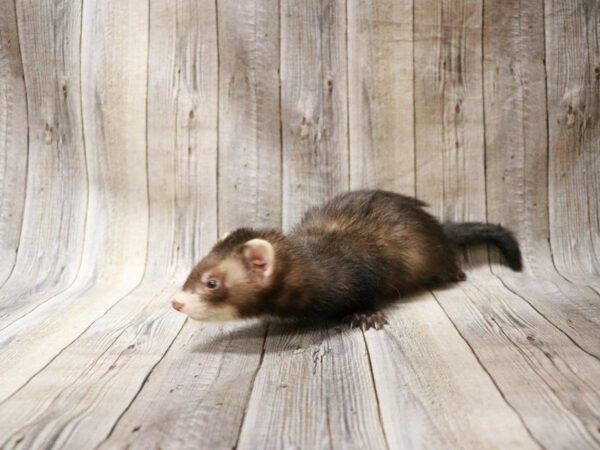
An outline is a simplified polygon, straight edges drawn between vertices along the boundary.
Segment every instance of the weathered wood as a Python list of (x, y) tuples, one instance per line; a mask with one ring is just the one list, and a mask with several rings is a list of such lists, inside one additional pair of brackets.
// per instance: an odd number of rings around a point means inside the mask
[[(366, 448), (380, 448), (386, 444), (381, 426), (372, 378), (361, 332), (341, 332), (335, 328), (329, 330), (317, 329), (296, 330), (282, 325), (272, 325), (266, 338), (264, 359), (258, 371), (240, 434), (238, 448), (280, 448), (284, 447), (317, 448), (336, 446)], [(284, 167), (293, 168), (293, 172), (283, 172), (283, 221), (285, 229), (296, 222), (308, 205), (315, 204), (337, 191), (348, 187), (347, 117), (344, 99), (346, 57), (344, 36), (345, 28), (345, 10), (339, 2), (295, 2), (282, 4), (282, 46), (284, 58), (282, 62), (282, 105), (284, 148)], [(328, 359), (328, 353), (336, 355), (335, 359)], [(352, 383), (344, 382), (346, 376)], [(303, 40), (298, 48), (298, 39)]]
[(560, 271), (572, 279), (591, 284), (600, 292), (600, 203), (597, 196), (600, 191), (600, 43), (598, 37), (600, 33), (600, 7), (597, 1), (576, 0), (565, 3), (551, 0), (545, 0), (545, 6), (547, 75), (548, 79), (549, 165), (549, 193), (550, 235), (556, 263)]
[[(518, 416), (504, 400), (469, 348), (431, 295), (423, 294), (408, 301), (389, 313), (391, 325), (385, 333), (366, 332), (366, 341), (369, 348), (384, 428), (391, 448), (456, 447), (511, 447), (536, 448), (537, 444), (529, 435)], [(461, 113), (453, 110), (444, 112), (443, 105), (439, 100), (432, 104), (421, 103), (416, 106), (437, 111), (436, 119), (420, 110), (418, 115), (428, 128), (420, 135), (421, 139), (439, 139), (431, 130), (453, 122), (452, 114)], [(431, 20), (428, 16), (416, 30), (422, 40), (419, 54), (415, 54), (419, 70), (424, 69), (433, 76), (438, 76), (437, 68), (444, 68), (443, 60), (434, 68), (420, 60), (428, 56), (422, 52), (424, 46), (430, 45)], [(437, 89), (441, 96), (457, 97), (460, 104), (468, 88), (454, 82), (455, 71), (449, 70), (441, 76), (448, 77)], [(413, 154), (410, 148), (396, 157), (410, 164), (403, 180), (410, 194), (414, 194)], [(469, 145), (476, 141), (483, 146), (482, 129), (478, 135), (459, 121), (456, 126), (457, 133), (471, 133)], [(423, 158), (424, 162), (440, 151), (438, 141), (430, 148), (418, 147), (428, 152)], [(439, 28), (449, 33), (456, 21), (447, 22), (440, 16)], [(454, 42), (440, 38), (440, 44), (446, 52), (454, 51)], [(480, 97), (475, 95), (467, 99), (467, 104), (476, 107), (481, 105)], [(423, 96), (422, 83), (436, 80), (424, 79), (418, 71), (420, 89), (416, 92)], [(479, 62), (475, 56), (467, 60), (477, 68)], [(433, 96), (435, 91), (429, 85), (426, 92)], [(477, 115), (467, 111), (472, 123)], [(382, 161), (393, 167), (392, 158)], [(470, 39), (475, 40), (474, 31), (470, 28)], [(420, 180), (427, 184), (427, 174)], [(470, 382), (466, 386), (464, 380), (468, 375)], [(454, 395), (460, 395), (461, 401), (457, 402)], [(365, 166), (352, 160), (361, 169)], [(453, 148), (458, 154), (463, 149)], [(420, 165), (417, 173), (421, 176)]]
[(546, 121), (539, 119), (547, 115), (545, 92), (544, 41), (544, 9), (543, 0), (533, 2), (506, 1), (493, 3), (485, 7), (483, 42), (484, 48), (484, 100), (485, 112), (487, 216), (489, 221), (503, 224), (516, 232), (524, 256), (525, 274), (521, 276), (498, 264), (498, 252), (494, 252), (494, 271), (509, 289), (522, 297), (587, 351), (600, 357), (597, 329), (600, 325), (600, 298), (591, 289), (571, 283), (558, 274), (553, 264), (549, 234), (547, 174), (548, 166), (547, 130)]
[(339, 0), (295, 0), (281, 3), (281, 112), (283, 147), (283, 228), (288, 229), (297, 223), (306, 209), (349, 187), (347, 121), (347, 63), (345, 3)]
[[(485, 205), (485, 191), (482, 177), (474, 186), (472, 178), (464, 177), (464, 173), (483, 173), (484, 161), (483, 115), (481, 65), (481, 2), (473, 0), (463, 0), (448, 2), (437, 0), (428, 0), (415, 3), (415, 34), (414, 38), (415, 90), (419, 94), (415, 100), (415, 116), (417, 196), (432, 203), (434, 214), (446, 220), (485, 219), (480, 206)], [(442, 205), (441, 198), (446, 200)]]
[(489, 270), (480, 259), (481, 267), (469, 269), (469, 281), (458, 285), (458, 289), (441, 290), (433, 292), (448, 315), (491, 376), (506, 400), (520, 416), (535, 439), (545, 448), (596, 448), (600, 443), (597, 430), (597, 418), (600, 413), (600, 361), (583, 351), (521, 298), (506, 290), (499, 280), (489, 274)]
[(38, 376), (34, 377), (23, 387), (0, 405), (0, 447), (11, 447), (20, 445), (26, 448), (40, 448), (53, 441), (58, 448), (91, 448), (99, 444), (109, 433), (114, 424), (143, 384), (149, 373), (160, 359), (178, 332), (184, 319), (179, 315), (165, 307), (168, 297), (175, 291), (175, 287), (161, 280), (146, 285), (116, 304), (108, 313), (94, 323), (78, 340), (60, 353)]
[[(103, 446), (109, 448), (128, 446), (139, 448), (158, 445), (171, 448), (200, 448), (232, 447), (236, 442), (254, 377), (259, 364), (265, 336), (265, 326), (209, 326), (189, 321), (143, 387), (118, 422)], [(204, 164), (195, 165), (195, 178), (187, 179), (183, 186), (193, 191), (196, 183), (203, 182), (203, 190), (194, 204), (201, 208), (200, 218), (205, 227), (210, 224), (210, 234), (201, 235), (201, 253), (193, 255), (196, 260), (216, 241), (216, 225), (217, 215), (212, 202), (208, 205), (203, 200), (207, 194), (211, 199), (216, 191), (216, 179), (202, 181), (207, 169), (213, 175), (216, 155), (217, 105), (228, 92), (217, 89), (217, 10), (213, 1), (186, 1), (173, 8), (169, 2), (165, 1), (151, 8), (151, 66), (160, 75), (151, 96), (161, 102), (162, 92), (167, 92), (169, 104), (180, 105), (181, 101), (170, 99), (170, 68), (162, 69), (162, 62), (174, 58), (174, 66), (182, 66), (182, 72), (194, 75), (176, 84), (181, 86), (173, 95), (184, 92), (198, 108), (194, 117), (199, 117), (203, 124), (198, 129), (198, 142), (205, 146), (191, 156), (194, 163), (205, 157)], [(263, 205), (253, 201), (243, 206), (257, 225), (268, 226), (274, 219), (261, 212), (279, 211), (278, 195), (262, 198)], [(278, 174), (271, 174), (268, 165), (256, 164), (242, 165), (238, 157), (234, 173), (244, 179), (278, 180)], [(240, 215), (233, 202), (220, 209), (221, 233), (238, 220)], [(239, 111), (235, 114), (221, 114), (219, 124), (232, 129), (240, 125)], [(193, 223), (185, 221), (188, 226), (180, 230), (179, 238), (183, 244), (195, 233)], [(254, 92), (246, 92), (245, 97), (238, 93), (237, 99), (246, 106), (257, 100)], [(188, 59), (188, 55), (197, 53), (193, 45), (201, 39), (203, 43), (200, 60)], [(255, 38), (251, 32), (241, 38), (249, 40), (241, 46), (250, 49)], [(249, 67), (235, 73), (239, 77), (251, 76)], [(190, 219), (195, 213), (186, 213), (184, 208), (179, 214)], [(186, 273), (195, 261), (191, 259), (183, 269)], [(219, 146), (219, 153), (233, 151)], [(163, 115), (174, 116), (174, 111), (165, 111)], [(275, 25), (263, 22), (265, 30)], [(159, 174), (162, 166), (157, 164), (154, 171)], [(187, 118), (187, 110), (180, 106), (181, 112)], [(158, 124), (162, 117), (158, 113), (155, 117)], [(165, 408), (165, 401), (174, 408)], [(178, 49), (173, 56), (172, 48)], [(156, 155), (161, 153), (157, 146)]]
[(430, 293), (423, 293), (412, 296), (389, 313), (390, 326), (382, 332), (368, 331), (366, 336), (371, 358), (385, 432), (391, 448), (537, 448), (537, 444), (531, 437), (518, 416), (505, 401), (489, 376), (482, 368), (474, 355)]
[[(212, 2), (201, 5), (189, 1), (176, 10), (154, 3), (151, 18), (149, 67), (160, 67), (149, 80), (148, 151), (148, 169), (150, 200), (150, 232), (148, 244), (148, 263), (143, 281), (135, 291), (120, 301), (44, 369), (43, 376), (36, 376), (0, 407), (4, 445), (15, 444), (34, 447), (52, 441), (62, 448), (95, 447), (105, 439), (134, 399), (181, 329), (185, 318), (168, 308), (168, 300), (176, 288), (173, 281), (185, 274), (197, 256), (216, 240), (216, 119), (217, 95), (216, 36), (214, 19), (207, 19), (205, 13), (214, 11)], [(213, 28), (213, 45), (204, 47), (198, 54), (197, 41), (186, 39), (192, 30), (208, 31), (211, 24)], [(189, 353), (181, 353), (181, 341), (175, 355), (189, 359)], [(206, 167), (212, 167), (212, 176), (205, 176)], [(176, 198), (186, 198), (190, 203), (182, 204)], [(170, 53), (175, 41), (179, 51)], [(190, 54), (198, 55), (191, 59), (185, 58)]]
[[(508, 403), (520, 416), (534, 438), (545, 447), (570, 448), (592, 448), (598, 445), (597, 431), (593, 428), (600, 407), (597, 382), (600, 371), (600, 362), (582, 350), (520, 297), (511, 292), (490, 272), (485, 252), (470, 251), (469, 281), (458, 285), (453, 289), (438, 289), (434, 294), (457, 329), (470, 346), (482, 365), (492, 378)], [(447, 96), (448, 86), (440, 90), (441, 95), (429, 99), (431, 110), (454, 110), (453, 120), (444, 122), (434, 130), (430, 128), (427, 117), (416, 116), (417, 155), (422, 145), (429, 146), (431, 141), (420, 128), (436, 133), (442, 145), (438, 150), (442, 155), (453, 154), (454, 158), (440, 157), (429, 164), (426, 180), (417, 169), (418, 191), (421, 197), (430, 202), (436, 212), (443, 212), (458, 220), (486, 218), (485, 203), (481, 197), (485, 183), (484, 166), (469, 164), (481, 157), (481, 147), (461, 145), (462, 140), (443, 139), (444, 136), (483, 136), (483, 118), (469, 109), (479, 110), (482, 100), (482, 81), (475, 68), (469, 68), (468, 50), (457, 51), (456, 56), (464, 55), (466, 59), (457, 58), (454, 64), (447, 67), (453, 74), (451, 89), (454, 93), (465, 88), (471, 102), (457, 102), (454, 96)], [(462, 49), (462, 43), (468, 42), (470, 32), (474, 41), (481, 32), (476, 20), (480, 5), (470, 2), (466, 4), (453, 3), (463, 15), (471, 12), (471, 27), (466, 26), (468, 19), (458, 20), (466, 37), (451, 27), (449, 32), (457, 41), (438, 39), (420, 49), (414, 56), (417, 61), (422, 56), (444, 54), (435, 47), (446, 43), (453, 49)], [(470, 121), (461, 121), (460, 114), (479, 119)], [(457, 181), (451, 184), (446, 181), (448, 172)], [(416, 65), (416, 79), (420, 79), (418, 65)], [(417, 111), (423, 110), (419, 105), (421, 100), (417, 98)], [(477, 66), (479, 62), (476, 57), (470, 61)], [(440, 193), (437, 183), (445, 188)], [(424, 79), (435, 80), (427, 75)], [(445, 14), (452, 12), (442, 9)]]
[[(185, 0), (50, 2), (19, 0), (0, 3), (0, 398), (0, 446), (10, 448), (263, 448), (302, 447), (599, 448), (600, 402), (599, 223), (598, 2), (442, 0), (276, 1)], [(497, 221), (515, 230), (524, 251), (525, 272), (516, 275), (503, 266), (496, 250), (472, 249), (466, 256), (467, 282), (417, 294), (389, 312), (390, 324), (385, 330), (362, 332), (341, 326), (307, 329), (257, 323), (198, 324), (169, 309), (168, 300), (195, 261), (209, 249), (219, 234), (237, 226), (292, 226), (307, 207), (350, 187), (375, 186), (420, 195), (443, 219)]]
[[(12, 274), (2, 289), (2, 308), (0, 312), (0, 330), (59, 293), (73, 283), (78, 272), (82, 253), (87, 201), (87, 183), (81, 112), (80, 83), (80, 56), (81, 5), (69, 2), (59, 5), (36, 0), (24, 0), (16, 3), (21, 53), (27, 91), (27, 119), (29, 149), (25, 205), (18, 258)], [(11, 152), (11, 158), (22, 156), (16, 146)]]
[(350, 157), (350, 184), (352, 188), (376, 187), (414, 195), (414, 147), (413, 44), (412, 1), (382, 0), (360, 0), (348, 2), (348, 88)]
[(487, 217), (490, 222), (500, 223), (516, 232), (524, 258), (525, 271), (540, 275), (554, 272), (548, 240), (549, 236), (547, 205), (547, 138), (545, 85), (543, 0), (524, 2), (510, 0), (488, 4), (484, 10), (483, 52), (486, 164)]
[[(0, 362), (5, 368), (6, 382), (0, 386), (0, 399), (4, 399), (25, 383), (112, 306), (139, 284), (144, 270), (147, 249), (148, 213), (146, 166), (146, 128), (145, 117), (147, 50), (147, 15), (139, 14), (138, 2), (119, 2), (115, 4), (89, 1), (84, 4), (82, 31), (82, 97), (88, 174), (90, 185), (84, 249), (79, 275), (70, 288), (40, 305), (33, 311), (0, 331)], [(65, 198), (53, 198), (54, 208), (60, 210)], [(54, 163), (61, 169), (62, 160), (58, 154)], [(55, 238), (59, 243), (70, 240), (62, 235)], [(26, 204), (25, 224), (32, 206)], [(76, 232), (84, 233), (75, 227), (71, 238), (76, 241)], [(61, 171), (62, 177), (70, 178)], [(68, 228), (62, 232), (68, 234)]]
[(271, 325), (266, 343), (264, 359), (257, 375), (247, 413), (240, 435), (239, 448), (245, 449), (268, 448), (386, 448), (386, 442), (378, 415), (378, 406), (364, 341), (360, 330), (349, 331), (347, 325), (325, 329), (297, 329), (280, 325)]
[(223, 326), (188, 323), (174, 342), (171, 349), (153, 372), (138, 396), (120, 420), (108, 440), (103, 444), (102, 448), (127, 447), (144, 449), (157, 446), (165, 448), (233, 448), (237, 440), (246, 404), (260, 359), (265, 333), (264, 325), (233, 325)]
[(276, 0), (256, 0), (241, 2), (234, 0), (218, 2), (219, 59), (219, 224), (222, 233), (243, 226), (279, 227), (281, 223), (281, 159), (279, 69), (280, 56), (279, 47), (279, 6)]
[(16, 17), (15, 4), (11, 2), (1, 2), (0, 7), (0, 287), (11, 273), (15, 263), (21, 229), (25, 196), (27, 160), (28, 156), (27, 127), (27, 102)]
[(209, 1), (196, 2), (180, 0), (175, 7), (168, 1), (153, 1), (150, 10), (148, 68), (147, 118), (149, 197), (150, 204), (149, 253), (146, 278), (150, 280), (155, 276), (172, 272), (175, 280), (182, 283), (194, 263), (212, 247), (218, 238), (217, 200), (218, 84), (216, 15), (214, 5)]

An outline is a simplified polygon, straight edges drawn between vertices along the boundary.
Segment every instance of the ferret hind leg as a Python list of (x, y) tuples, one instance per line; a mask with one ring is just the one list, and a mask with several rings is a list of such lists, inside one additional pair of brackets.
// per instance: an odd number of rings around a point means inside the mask
[(351, 328), (360, 328), (364, 331), (373, 328), (380, 331), (388, 322), (386, 315), (383, 311), (373, 310), (369, 310), (367, 311), (360, 311), (346, 316), (345, 320), (349, 322)]

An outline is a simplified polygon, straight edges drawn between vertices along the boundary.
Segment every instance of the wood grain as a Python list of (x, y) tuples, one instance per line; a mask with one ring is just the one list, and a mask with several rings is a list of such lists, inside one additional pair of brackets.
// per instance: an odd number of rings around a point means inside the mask
[[(317, 448), (332, 447), (381, 448), (387, 446), (378, 416), (378, 408), (364, 340), (360, 332), (347, 333), (335, 328), (295, 330), (284, 325), (271, 325), (266, 339), (263, 360), (257, 372), (246, 414), (242, 423), (238, 448)], [(344, 41), (340, 39), (345, 31), (345, 10), (339, 2), (291, 2), (282, 7), (282, 50), (289, 58), (282, 61), (282, 100), (284, 167), (294, 167), (294, 173), (283, 171), (283, 224), (286, 229), (299, 218), (304, 208), (348, 186), (347, 116), (345, 103), (341, 103), (345, 80), (346, 51)], [(285, 190), (294, 185), (294, 201)], [(298, 39), (303, 41), (300, 48), (295, 47)], [(311, 67), (313, 63), (318, 69), (316, 74)], [(337, 355), (333, 360), (328, 357), (329, 353)], [(347, 376), (352, 382), (342, 382)], [(271, 405), (266, 411), (264, 404)]]
[(600, 357), (600, 350), (596, 331), (600, 323), (600, 297), (588, 287), (576, 285), (564, 279), (554, 267), (550, 238), (548, 210), (548, 147), (546, 122), (539, 119), (547, 115), (545, 91), (544, 38), (544, 6), (542, 1), (528, 2), (507, 1), (490, 4), (485, 9), (483, 42), (484, 48), (484, 91), (486, 150), (486, 172), (487, 216), (489, 221), (503, 224), (516, 232), (524, 255), (525, 276), (518, 275), (499, 264), (498, 252), (493, 253), (494, 273), (498, 274), (509, 289), (521, 296), (550, 321), (588, 352)]
[(519, 416), (498, 392), (493, 380), (481, 367), (479, 361), (430, 293), (420, 293), (412, 296), (389, 312), (390, 325), (383, 332), (367, 331), (366, 336), (370, 352), (384, 427), (391, 448), (538, 448), (536, 441), (529, 435)]
[(126, 298), (119, 302), (82, 334), (78, 340), (64, 350), (44, 368), (42, 376), (35, 376), (23, 387), (3, 402), (0, 411), (0, 428), (3, 447), (43, 447), (45, 443), (52, 442), (59, 448), (89, 448), (98, 445), (109, 433), (114, 424), (143, 384), (148, 374), (160, 359), (180, 329), (183, 318), (167, 307), (167, 300), (175, 290), (175, 286), (156, 281), (146, 283)]
[(26, 170), (28, 156), (27, 127), (27, 102), (15, 7), (14, 3), (3, 2), (0, 6), (0, 287), (12, 272), (15, 263), (21, 230), (25, 196)]
[(348, 2), (348, 99), (351, 189), (376, 187), (414, 195), (414, 141), (413, 42), (412, 1), (383, 1), (361, 0)]
[(551, 242), (558, 268), (571, 279), (591, 284), (600, 292), (598, 274), (600, 270), (600, 206), (597, 196), (600, 191), (600, 98), (600, 61), (599, 22), (600, 8), (597, 2), (581, 0), (565, 2), (545, 1), (547, 75), (548, 79), (549, 167), (549, 208), (551, 232)]
[[(582, 448), (599, 448), (600, 387), (599, 166), (598, 4), (590, 1), (376, 0), (275, 1), (185, 0), (49, 2), (20, 0), (0, 2), (0, 374), (0, 447), (5, 448)], [(362, 333), (343, 324), (309, 328), (259, 322), (209, 324), (190, 321), (170, 308), (169, 300), (195, 262), (211, 248), (220, 233), (242, 226), (290, 228), (309, 207), (349, 188), (378, 187), (418, 196), (431, 204), (430, 210), (445, 220), (487, 220), (513, 228), (522, 246), (525, 269), (521, 274), (507, 270), (496, 249), (472, 248), (462, 257), (469, 281), (411, 295), (389, 311), (389, 327)]]
[(142, 449), (155, 446), (174, 448), (232, 448), (236, 443), (247, 400), (263, 347), (265, 332), (264, 325), (202, 326), (196, 323), (188, 323), (174, 342), (170, 350), (154, 371), (139, 395), (127, 410), (110, 436), (101, 448), (129, 447)]
[[(235, 446), (256, 370), (260, 363), (266, 329), (263, 324), (247, 327), (243, 325), (206, 326), (189, 320), (183, 328), (140, 392), (126, 409), (102, 446), (108, 448), (127, 446), (139, 449), (157, 445), (172, 448), (210, 448)], [(201, 252), (182, 266), (182, 275), (215, 242), (217, 236), (215, 203), (202, 201), (208, 196), (212, 199), (217, 187), (217, 180), (202, 181), (206, 168), (217, 164), (217, 108), (228, 92), (216, 89), (218, 81), (218, 41), (217, 12), (214, 1), (182, 1), (175, 9), (166, 1), (151, 9), (151, 67), (159, 67), (169, 57), (173, 39), (177, 41), (174, 66), (182, 66), (182, 72), (194, 76), (182, 78), (174, 95), (185, 94), (198, 108), (202, 125), (197, 130), (198, 143), (204, 143), (192, 156), (192, 163), (203, 157), (204, 164), (194, 164), (194, 177), (184, 178), (182, 186), (194, 192), (196, 183), (202, 183), (203, 189), (195, 203), (203, 210), (191, 214), (180, 202), (180, 214), (189, 218), (199, 213), (201, 221), (209, 232), (201, 236)], [(263, 205), (253, 201), (245, 206), (258, 225), (266, 226), (274, 220), (261, 212), (278, 211), (279, 195), (262, 198)], [(245, 180), (277, 178), (265, 164), (239, 164), (233, 173)], [(151, 97), (163, 104), (162, 93), (169, 90), (171, 70), (160, 71)], [(233, 203), (219, 210), (221, 233), (236, 222), (239, 212)], [(239, 111), (235, 114), (221, 114), (219, 124), (227, 127), (242, 126), (251, 130), (254, 121), (243, 122)], [(178, 235), (182, 245), (196, 232), (193, 222), (184, 222), (189, 225), (180, 229)], [(255, 93), (239, 91), (235, 99), (248, 106), (256, 100)], [(189, 46), (201, 40), (205, 43), (200, 52), (201, 60), (187, 59), (198, 50)], [(251, 32), (242, 36), (249, 41), (241, 46), (249, 50), (255, 37)], [(236, 76), (247, 77), (252, 69), (246, 66), (243, 71), (236, 72)], [(164, 164), (156, 164), (155, 169), (157, 176), (164, 168)], [(223, 152), (236, 151), (219, 146), (219, 159)], [(176, 106), (182, 102), (171, 99), (167, 102)], [(179, 106), (183, 116), (187, 117), (185, 107)], [(158, 124), (164, 114), (157, 114), (155, 118)], [(165, 233), (157, 228), (157, 238)], [(227, 182), (219, 178), (219, 187)], [(165, 409), (165, 401), (174, 407)], [(174, 112), (165, 111), (166, 115), (174, 116)], [(190, 164), (182, 161), (182, 169)], [(188, 39), (191, 33), (198, 39)], [(155, 194), (162, 197), (164, 191)], [(187, 154), (182, 147), (181, 155)], [(156, 155), (161, 153), (157, 146)], [(273, 26), (264, 22), (265, 27)]]
[(481, 42), (482, 8), (480, 2), (471, 0), (447, 2), (436, 0), (415, 3), (415, 35), (414, 39), (415, 89), (419, 96), (415, 101), (415, 116), (417, 196), (431, 203), (435, 215), (446, 220), (484, 220), (482, 205), (486, 205), (483, 179), (474, 179), (462, 176), (463, 172), (483, 174), (484, 160), (483, 148), (484, 144), (481, 61)]
[[(600, 370), (600, 361), (585, 352), (520, 297), (509, 291), (490, 270), (486, 252), (470, 250), (467, 262), (469, 282), (459, 283), (454, 289), (435, 289), (434, 295), (463, 338), (467, 341), (483, 367), (491, 376), (505, 399), (521, 418), (534, 439), (545, 447), (568, 447), (593, 448), (599, 444), (595, 425), (599, 404), (597, 381)], [(442, 144), (439, 151), (442, 155), (453, 154), (454, 158), (439, 157), (429, 163), (426, 174), (440, 181), (434, 184), (425, 182), (417, 168), (417, 183), (420, 196), (431, 203), (434, 210), (444, 214), (451, 209), (457, 220), (486, 219), (485, 201), (480, 201), (485, 189), (485, 172), (483, 166), (470, 164), (482, 154), (481, 148), (442, 138), (447, 135), (462, 136), (483, 136), (484, 118), (470, 122), (459, 121), (460, 116), (452, 115), (453, 119), (434, 130)], [(469, 88), (471, 106), (478, 111), (483, 99), (482, 79), (476, 74), (470, 79), (469, 60), (458, 59), (453, 67), (446, 66), (452, 73), (452, 91), (461, 90), (469, 79), (473, 83)], [(462, 32), (482, 35), (476, 24), (477, 5), (470, 3), (472, 11), (462, 4), (461, 13), (471, 12), (472, 28), (466, 27), (467, 19), (458, 20), (462, 27), (449, 32), (459, 40), (454, 43), (441, 38), (420, 49), (426, 55), (445, 54), (437, 48), (447, 44), (454, 50), (470, 38), (460, 38)], [(474, 118), (478, 115), (469, 112), (466, 101), (456, 103), (455, 96), (445, 96), (446, 88), (434, 99), (432, 109), (448, 111), (453, 106), (455, 114), (463, 114)], [(421, 131), (421, 127), (432, 132), (426, 117), (417, 116), (417, 153), (430, 142)], [(457, 180), (454, 184), (446, 182), (448, 172)], [(437, 184), (445, 187), (441, 194)], [(453, 185), (460, 189), (458, 197)], [(417, 99), (417, 111), (422, 110)]]
[(348, 151), (347, 72), (346, 23), (345, 3), (339, 0), (294, 0), (281, 3), (281, 112), (283, 147), (283, 228), (288, 229), (299, 220), (306, 209), (349, 187)]
[[(271, 325), (266, 343), (264, 359), (256, 378), (246, 417), (240, 434), (239, 449), (267, 448), (383, 448), (387, 446), (378, 414), (378, 406), (364, 341), (360, 330), (349, 331), (347, 325), (325, 329), (296, 329), (280, 325)], [(264, 409), (265, 404), (271, 405), (268, 410)]]
[[(8, 368), (4, 372), (7, 381), (0, 389), (0, 399), (5, 399), (25, 383), (111, 307), (139, 284), (144, 270), (147, 246), (148, 217), (147, 176), (145, 170), (135, 171), (131, 167), (146, 167), (146, 128), (145, 119), (147, 42), (142, 37), (147, 36), (147, 15), (132, 14), (137, 9), (133, 2), (119, 2), (116, 11), (107, 2), (85, 3), (82, 19), (82, 99), (86, 145), (87, 166), (90, 188), (81, 268), (76, 279), (69, 288), (40, 305), (28, 315), (12, 323), (0, 332), (0, 362)], [(62, 158), (58, 153), (52, 163), (61, 168)], [(54, 240), (62, 245), (70, 239), (61, 237)], [(67, 229), (62, 232), (76, 239), (75, 229), (70, 235)], [(34, 205), (26, 205), (25, 224), (28, 212)], [(56, 204), (61, 205), (64, 199), (54, 198)], [(26, 353), (30, 358), (21, 358)]]
[[(543, 0), (529, 2), (507, 1), (486, 4), (483, 35), (483, 55), (485, 130), (487, 215), (489, 221), (506, 226), (517, 233), (524, 258), (525, 269), (528, 273), (547, 277), (554, 271), (549, 244), (547, 173), (547, 141), (544, 49), (544, 9)], [(494, 262), (500, 261), (496, 256)]]
[[(280, 111), (279, 74), (280, 59), (279, 42), (279, 6), (277, 1), (255, 0), (243, 2), (229, 0), (218, 2), (219, 56), (219, 175), (219, 222), (222, 233), (244, 226), (280, 227), (281, 221), (281, 161)], [(235, 203), (229, 200), (235, 198)]]
[[(206, 166), (216, 166), (216, 122), (217, 92), (212, 87), (216, 86), (216, 32), (212, 47), (200, 52), (197, 59), (187, 60), (186, 56), (199, 50), (191, 40), (189, 49), (184, 39), (189, 31), (202, 27), (204, 12), (211, 12), (212, 2), (204, 9), (189, 1), (175, 11), (155, 3), (150, 16), (151, 24), (149, 66), (165, 67), (149, 78), (148, 155), (147, 165), (150, 197), (150, 215), (148, 249), (148, 263), (140, 286), (113, 306), (76, 341), (65, 349), (45, 368), (43, 376), (33, 377), (25, 386), (3, 403), (1, 410), (3, 427), (11, 432), (2, 433), (6, 445), (36, 446), (49, 441), (63, 448), (96, 447), (110, 434), (116, 423), (133, 401), (182, 328), (185, 318), (169, 308), (168, 300), (177, 287), (174, 281), (185, 273), (198, 255), (216, 240), (216, 177), (202, 176)], [(176, 53), (168, 65), (163, 66), (174, 40), (179, 42), (181, 51)], [(189, 110), (200, 110), (190, 118)], [(172, 117), (173, 121), (165, 122), (164, 117)], [(190, 209), (189, 204), (199, 205)]]
[(181, 0), (174, 5), (167, 1), (156, 1), (151, 4), (149, 31), (147, 115), (147, 147), (150, 214), (147, 277), (150, 281), (154, 276), (169, 274), (178, 282), (183, 282), (193, 264), (212, 247), (218, 236), (217, 199), (218, 92), (217, 37), (214, 6), (210, 1), (194, 2)]
[(600, 361), (583, 351), (518, 296), (508, 291), (499, 281), (490, 276), (488, 267), (483, 266), (469, 270), (470, 281), (460, 284), (458, 289), (434, 291), (436, 297), (461, 334), (467, 341), (509, 404), (521, 417), (534, 438), (545, 448), (596, 448), (599, 444), (597, 429), (597, 419), (600, 408), (599, 385)]
[[(82, 255), (88, 193), (80, 98), (80, 49), (81, 5), (67, 2), (60, 9), (42, 1), (31, 0), (16, 3), (21, 55), (27, 91), (27, 121), (28, 139), (27, 182), (21, 234), (19, 252), (14, 270), (2, 289), (2, 308), (0, 312), (0, 329), (4, 328), (62, 291), (72, 284), (77, 276)], [(17, 147), (10, 149), (13, 156), (7, 160), (7, 169), (14, 157), (24, 158)], [(26, 161), (20, 161), (14, 168), (18, 177), (18, 167)], [(10, 19), (10, 11), (5, 19)]]

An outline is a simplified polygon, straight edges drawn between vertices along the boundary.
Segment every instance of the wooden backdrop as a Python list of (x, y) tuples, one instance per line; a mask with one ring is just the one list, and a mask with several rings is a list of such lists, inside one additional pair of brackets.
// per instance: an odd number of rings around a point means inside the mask
[[(465, 443), (497, 442), (499, 447), (536, 446), (581, 448), (598, 446), (599, 386), (600, 342), (600, 5), (596, 0), (82, 0), (0, 0), (0, 403), (0, 434), (14, 444), (95, 445), (200, 442), (205, 446), (280, 447), (292, 443), (309, 447), (339, 439), (358, 448), (423, 444), (425, 426), (428, 443)], [(306, 208), (346, 189), (375, 186), (420, 197), (443, 219), (487, 221), (507, 225), (517, 233), (526, 259), (523, 275), (503, 269), (495, 252), (471, 251), (465, 260), (470, 281), (426, 294), (394, 312), (388, 332), (359, 334), (324, 330), (290, 335), (277, 326), (215, 329), (201, 327), (169, 309), (167, 300), (219, 234), (238, 226), (291, 227)], [(303, 370), (312, 371), (311, 382), (301, 388), (296, 381)], [(283, 352), (294, 346), (316, 346), (316, 352)], [(60, 395), (48, 387), (49, 379), (65, 383)], [(344, 406), (330, 411), (329, 396), (344, 400)], [(134, 433), (141, 424), (155, 424), (145, 433)], [(435, 410), (435, 426), (431, 427), (428, 408)]]

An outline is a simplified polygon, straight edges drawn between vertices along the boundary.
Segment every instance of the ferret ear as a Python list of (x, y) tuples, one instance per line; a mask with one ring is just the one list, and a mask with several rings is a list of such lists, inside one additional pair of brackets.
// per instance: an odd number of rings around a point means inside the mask
[(248, 241), (244, 244), (243, 251), (243, 258), (251, 271), (259, 275), (264, 279), (268, 278), (272, 274), (275, 260), (275, 252), (273, 246), (268, 241), (256, 238)]

